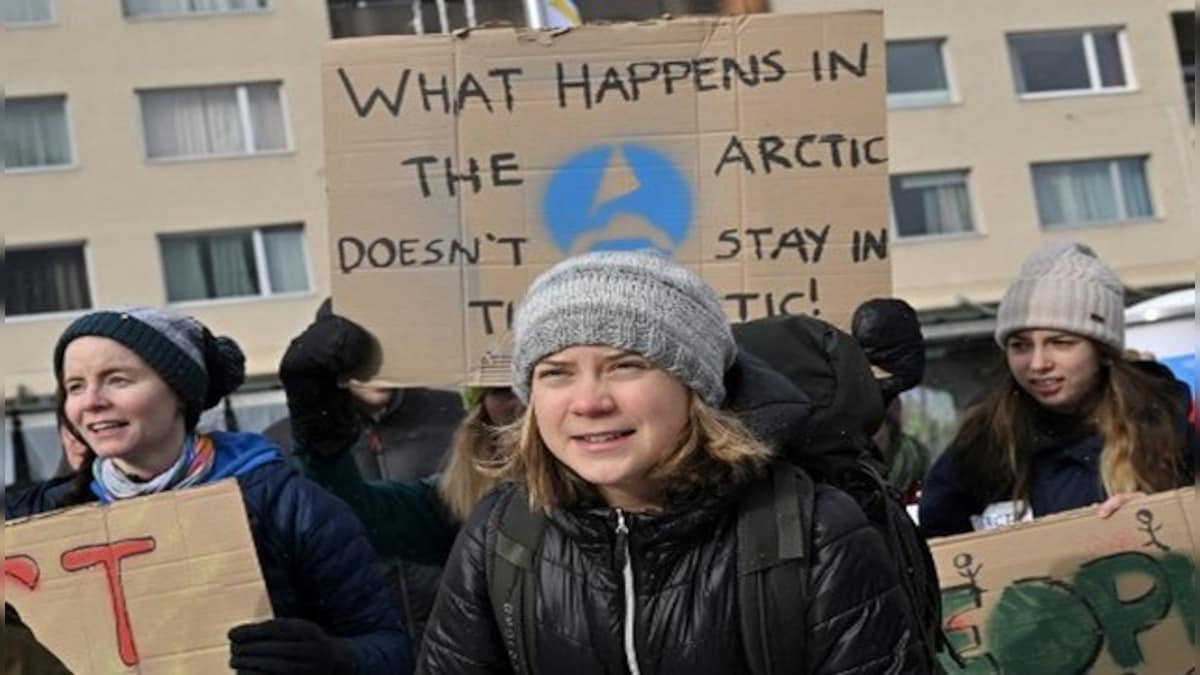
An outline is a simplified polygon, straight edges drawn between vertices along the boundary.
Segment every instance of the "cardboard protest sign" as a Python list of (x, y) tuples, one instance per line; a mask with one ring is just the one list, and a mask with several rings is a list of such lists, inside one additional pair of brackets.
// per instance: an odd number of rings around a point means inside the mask
[(941, 582), (944, 624), (948, 639), (965, 659), (965, 669), (944, 655), (941, 661), (949, 673), (1043, 675), (1070, 673), (1183, 675), (1196, 672), (1198, 600), (1195, 577), (1200, 528), (1200, 502), (1194, 488), (1152, 496), (1128, 504), (1108, 519), (1100, 519), (1092, 509), (1082, 509), (1006, 529), (934, 540), (931, 546)]
[(324, 50), (323, 77), (332, 285), (336, 310), (369, 328), (384, 348), (379, 380), (402, 386), (506, 379), (508, 362), (503, 346), (515, 303), (535, 276), (566, 256), (593, 250), (657, 248), (699, 272), (721, 292), (731, 321), (785, 313), (810, 313), (844, 325), (860, 300), (890, 293), (884, 58), (881, 12), (770, 14), (735, 17), (696, 17), (545, 32), (500, 27), (455, 34), (334, 40)]
[(5, 524), (4, 600), (14, 605), (37, 637), (74, 673), (201, 673), (228, 672), (229, 647), (226, 632), (234, 625), (271, 618), (271, 609), (236, 480), (117, 503), (108, 507), (84, 506)]

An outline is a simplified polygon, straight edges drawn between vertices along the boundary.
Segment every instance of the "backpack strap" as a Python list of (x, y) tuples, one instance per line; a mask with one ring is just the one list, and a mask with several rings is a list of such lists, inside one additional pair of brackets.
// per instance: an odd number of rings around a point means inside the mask
[(737, 525), (738, 602), (742, 643), (747, 663), (753, 675), (797, 674), (805, 672), (807, 637), (808, 579), (811, 562), (810, 544), (815, 492), (813, 481), (802, 471), (789, 465), (775, 465), (768, 476), (753, 483), (740, 502)]
[(515, 675), (537, 675), (534, 626), (536, 593), (534, 560), (545, 524), (545, 515), (529, 508), (527, 492), (523, 486), (512, 491), (508, 502), (502, 507), (500, 519), (495, 530), (495, 543), (489, 557), (488, 580), (488, 591), (492, 609)]

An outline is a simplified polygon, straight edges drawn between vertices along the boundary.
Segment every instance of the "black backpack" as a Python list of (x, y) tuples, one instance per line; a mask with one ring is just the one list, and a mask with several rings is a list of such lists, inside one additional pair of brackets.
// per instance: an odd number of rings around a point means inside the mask
[[(739, 362), (764, 362), (796, 385), (811, 399), (811, 415), (802, 429), (784, 431), (781, 436), (793, 440), (778, 450), (788, 462), (773, 465), (770, 480), (755, 481), (740, 501), (737, 526), (739, 624), (747, 664), (755, 675), (804, 673), (806, 651), (803, 630), (784, 635), (770, 626), (805, 626), (815, 480), (832, 484), (854, 497), (894, 554), (900, 578), (919, 622), (916, 638), (922, 641), (932, 669), (935, 649), (942, 644), (940, 592), (930, 550), (903, 508), (898, 494), (883, 479), (882, 463), (869, 437), (883, 420), (883, 400), (862, 351), (849, 335), (818, 319), (800, 316), (763, 319), (733, 326), (736, 340), (750, 358), (739, 354)], [(534, 561), (544, 525), (544, 515), (530, 511), (526, 491), (519, 487), (500, 511), (494, 529), (496, 543), (486, 562), (490, 601), (515, 674), (536, 675), (535, 634), (532, 620), (536, 591)], [(731, 411), (740, 415), (756, 414), (733, 405)], [(802, 598), (800, 602), (779, 603), (776, 598)]]
[(732, 326), (739, 347), (757, 356), (786, 377), (810, 398), (813, 410), (804, 430), (778, 452), (820, 482), (827, 483), (851, 495), (880, 534), (893, 556), (900, 580), (917, 620), (915, 637), (920, 640), (932, 669), (937, 662), (936, 651), (947, 647), (942, 626), (941, 595), (936, 569), (927, 542), (906, 512), (900, 493), (886, 481), (887, 468), (872, 438), (885, 416), (882, 396), (866, 357), (852, 336), (821, 319), (803, 315), (770, 317)]

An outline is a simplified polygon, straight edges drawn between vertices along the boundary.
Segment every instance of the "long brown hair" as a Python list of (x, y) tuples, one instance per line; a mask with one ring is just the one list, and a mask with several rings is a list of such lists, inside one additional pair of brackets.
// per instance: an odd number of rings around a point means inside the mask
[[(689, 411), (689, 422), (678, 446), (666, 459), (652, 470), (648, 477), (664, 486), (666, 494), (682, 493), (692, 488), (747, 480), (771, 457), (771, 451), (748, 431), (733, 414), (714, 408), (692, 393)], [(575, 505), (598, 496), (594, 487), (556, 458), (545, 445), (538, 431), (533, 406), (529, 404), (520, 422), (505, 428), (498, 460), (491, 471), (500, 479), (522, 482), (528, 487), (531, 508), (546, 510)]]
[(448, 461), (437, 482), (437, 491), (453, 517), (459, 522), (465, 521), (481, 497), (497, 483), (497, 478), (482, 468), (495, 462), (499, 432), (488, 417), (481, 400), (471, 408), (454, 433)]
[[(1095, 427), (1101, 437), (1100, 479), (1108, 495), (1137, 491), (1159, 492), (1183, 485), (1181, 417), (1186, 413), (1180, 400), (1162, 378), (1146, 372), (1110, 349), (1097, 344), (1102, 361), (1100, 387), (1084, 420)], [(1043, 409), (1020, 386), (1006, 367), (1000, 381), (979, 404), (970, 409), (951, 445), (963, 482), (981, 488), (989, 499), (1009, 498), (1027, 503), (1032, 482), (1031, 463), (1036, 422)]]

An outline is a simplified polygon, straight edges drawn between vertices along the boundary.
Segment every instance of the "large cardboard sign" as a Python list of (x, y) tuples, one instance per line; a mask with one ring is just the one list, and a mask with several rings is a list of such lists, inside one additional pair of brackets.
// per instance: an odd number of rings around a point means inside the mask
[(1184, 675), (1197, 673), (1197, 545), (1200, 541), (1200, 502), (1193, 488), (1148, 497), (1127, 505), (1104, 521), (1089, 508), (998, 531), (934, 540), (932, 549), (941, 582), (944, 623), (948, 638), (965, 659), (965, 669), (946, 657), (941, 660), (948, 673), (1050, 675), (1066, 673)]
[(883, 14), (866, 11), (823, 14), (769, 14), (738, 17), (696, 17), (545, 32), (500, 27), (456, 34), (335, 40), (325, 47), (323, 81), (334, 307), (374, 332), (384, 349), (379, 379), (396, 385), (451, 384), (508, 377), (504, 343), (515, 303), (535, 276), (564, 257), (592, 250), (657, 248), (699, 272), (721, 292), (731, 321), (785, 313), (810, 313), (844, 325), (855, 306), (865, 298), (890, 294)]
[(41, 641), (74, 673), (229, 673), (227, 630), (238, 624), (271, 618), (271, 609), (236, 481), (229, 481), (117, 503), (109, 507), (85, 506), (5, 524), (4, 594)]

